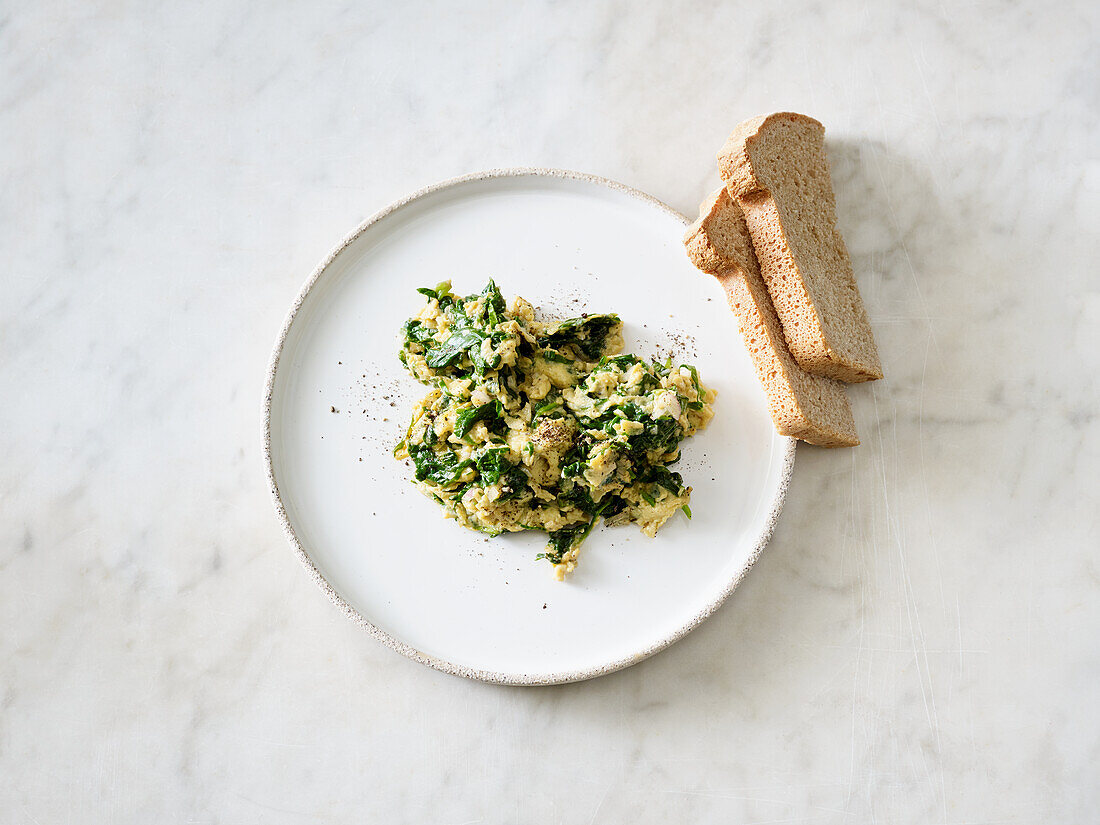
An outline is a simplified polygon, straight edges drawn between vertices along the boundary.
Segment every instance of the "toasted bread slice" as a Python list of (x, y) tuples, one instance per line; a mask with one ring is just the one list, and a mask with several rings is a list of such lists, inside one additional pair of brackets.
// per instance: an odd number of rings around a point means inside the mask
[(791, 356), (760, 272), (743, 214), (725, 189), (720, 189), (701, 203), (699, 219), (688, 228), (684, 241), (689, 257), (698, 268), (715, 275), (725, 290), (729, 304), (737, 315), (741, 333), (767, 397), (768, 406), (777, 431), (816, 445), (829, 447), (854, 446), (859, 444), (851, 409), (843, 385), (832, 379), (805, 373)]
[(883, 373), (871, 327), (855, 281), (848, 252), (837, 227), (835, 198), (824, 148), (824, 127), (816, 120), (796, 113), (777, 113), (745, 121), (735, 129), (717, 156), (724, 183), (743, 211), (761, 269), (792, 355), (806, 371), (848, 382), (860, 382), (881, 378)]

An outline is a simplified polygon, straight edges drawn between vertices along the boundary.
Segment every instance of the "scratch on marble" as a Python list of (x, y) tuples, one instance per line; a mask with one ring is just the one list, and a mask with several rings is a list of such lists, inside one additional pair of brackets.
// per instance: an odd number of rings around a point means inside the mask
[[(888, 479), (886, 475), (884, 438), (880, 427), (878, 433), (881, 478), (883, 487), (883, 500), (886, 507), (885, 518), (893, 535), (899, 563), (899, 569), (902, 579), (902, 593), (909, 625), (912, 650), (927, 721), (934, 738), (937, 758), (941, 752), (940, 727), (926, 649), (925, 639), (902, 537), (896, 513), (891, 511)], [(921, 761), (930, 786), (934, 787), (935, 783), (924, 749), (919, 748)], [(939, 799), (946, 822), (946, 790), (942, 770), (939, 777), (940, 790)], [(879, 391), (872, 385), (872, 396), (877, 419), (879, 416)]]
[(956, 604), (956, 626), (958, 646), (959, 662), (959, 671), (961, 677), (964, 667), (961, 624), (961, 613), (958, 595), (956, 594), (955, 602)]
[(938, 131), (942, 130), (942, 123), (939, 117), (934, 98), (929, 87), (922, 63), (927, 63), (924, 53), (924, 44), (922, 41), (919, 55), (914, 54), (914, 61), (931, 111)]
[(600, 810), (601, 809), (614, 782), (609, 782), (605, 787), (603, 791), (596, 807), (589, 821), (589, 825), (595, 822)]
[(670, 790), (663, 790), (662, 793), (691, 796), (706, 798), (767, 803), (773, 804), (790, 805), (790, 800), (766, 798), (751, 796), (744, 796), (726, 792), (714, 791), (678, 790), (672, 789)]

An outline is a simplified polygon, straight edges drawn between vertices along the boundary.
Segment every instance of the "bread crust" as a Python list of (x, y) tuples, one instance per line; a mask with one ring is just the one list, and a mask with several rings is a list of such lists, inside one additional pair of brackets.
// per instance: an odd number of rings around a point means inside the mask
[(824, 126), (814, 119), (797, 113), (783, 112), (748, 119), (735, 128), (718, 154), (718, 164), (726, 189), (742, 209), (760, 264), (762, 274), (792, 354), (805, 371), (848, 382), (875, 380), (883, 375), (872, 331), (855, 280), (847, 250), (836, 226), (835, 199), (824, 151)]
[(743, 213), (725, 189), (719, 189), (702, 202), (699, 217), (688, 229), (684, 237), (685, 250), (696, 267), (715, 276), (723, 288), (730, 306), (737, 316), (740, 331), (766, 395), (770, 414), (778, 432), (819, 446), (831, 447), (852, 446), (860, 444), (849, 403), (843, 385), (831, 379), (806, 373), (791, 356), (760, 272)]

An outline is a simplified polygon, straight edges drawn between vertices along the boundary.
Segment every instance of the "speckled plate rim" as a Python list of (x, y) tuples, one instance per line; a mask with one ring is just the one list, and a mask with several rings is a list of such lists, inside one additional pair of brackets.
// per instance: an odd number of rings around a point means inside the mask
[(393, 203), (368, 218), (341, 241), (316, 267), (294, 300), (276, 340), (268, 365), (263, 399), (263, 453), (268, 483), (279, 522), (295, 554), (313, 580), (344, 615), (386, 646), (419, 663), (449, 674), (496, 684), (525, 686), (561, 684), (581, 681), (615, 672), (640, 662), (678, 641), (711, 616), (739, 586), (769, 541), (783, 506), (793, 470), (797, 443), (795, 439), (779, 436), (787, 442), (779, 483), (767, 518), (747, 562), (718, 595), (677, 630), (633, 655), (588, 669), (535, 675), (500, 672), (468, 667), (426, 654), (375, 626), (340, 595), (320, 571), (298, 537), (285, 508), (275, 474), (272, 446), (271, 415), (276, 377), (283, 350), (296, 317), (315, 286), (336, 257), (374, 224), (396, 211), (424, 197), (461, 184), (498, 178), (545, 177), (582, 181), (601, 185), (630, 196), (656, 208), (686, 225), (690, 221), (671, 207), (649, 194), (604, 177), (560, 169), (532, 167), (514, 167), (493, 169), (452, 178), (424, 187)]

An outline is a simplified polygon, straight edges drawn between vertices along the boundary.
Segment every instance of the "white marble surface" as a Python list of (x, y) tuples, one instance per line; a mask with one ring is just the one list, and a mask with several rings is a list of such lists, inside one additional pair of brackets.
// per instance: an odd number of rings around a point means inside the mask
[[(1094, 3), (760, 3), (483, 5), (458, 12), (420, 3), (184, 4), (15, 2), (0, 5), (0, 478), (0, 815), (2, 823), (595, 822), (972, 823), (1095, 822), (1100, 803), (1100, 515), (1098, 206), (1100, 202), (1100, 16)], [(562, 166), (622, 179), (689, 213), (716, 179), (712, 155), (738, 119), (780, 107), (808, 111), (827, 124), (841, 217), (889, 377), (852, 393), (864, 446), (844, 453), (801, 448), (787, 507), (771, 545), (736, 595), (699, 631), (641, 666), (589, 683), (546, 689), (504, 689), (444, 676), (387, 651), (341, 617), (297, 566), (274, 520), (260, 462), (259, 397), (268, 351), (291, 297), (315, 262), (357, 221), (411, 189), (449, 176), (504, 164)]]

